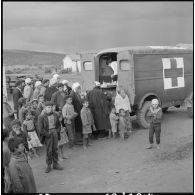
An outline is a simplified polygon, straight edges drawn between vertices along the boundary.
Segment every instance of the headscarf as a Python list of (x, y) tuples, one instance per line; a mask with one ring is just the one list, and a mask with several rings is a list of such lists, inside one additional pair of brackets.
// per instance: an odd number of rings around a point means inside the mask
[(75, 82), (74, 84), (73, 82), (72, 89), (75, 93), (76, 91), (76, 89), (81, 86), (80, 85), (78, 82)]

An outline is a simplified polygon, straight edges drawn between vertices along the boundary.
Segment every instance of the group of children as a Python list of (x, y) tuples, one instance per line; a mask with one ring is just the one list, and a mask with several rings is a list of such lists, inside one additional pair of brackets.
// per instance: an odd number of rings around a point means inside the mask
[(127, 133), (132, 132), (132, 131), (131, 127), (132, 127), (131, 123), (130, 119), (131, 120), (129, 116), (127, 117), (126, 118), (126, 113), (124, 109), (120, 109), (118, 114), (116, 114), (116, 109), (117, 108), (113, 107), (111, 108), (111, 112), (109, 116), (111, 125), (111, 130), (109, 132), (109, 137), (113, 136), (113, 138), (115, 138), (117, 137), (117, 133), (119, 133), (121, 139), (124, 140), (129, 134)]
[[(46, 146), (46, 163), (47, 165), (45, 173), (49, 173), (52, 169), (52, 163), (53, 165), (53, 169), (62, 170), (64, 169), (59, 163), (59, 157), (63, 159), (70, 158), (64, 154), (64, 146), (67, 142), (70, 148), (74, 149), (75, 141), (75, 117), (80, 114), (82, 122), (83, 148), (86, 149), (91, 145), (89, 142), (89, 138), (92, 131), (96, 131), (93, 116), (89, 108), (89, 101), (85, 98), (82, 99), (83, 107), (80, 113), (75, 112), (72, 102), (72, 97), (67, 94), (65, 103), (66, 102), (61, 111), (56, 111), (56, 106), (50, 101), (44, 102), (44, 98), (41, 94), (37, 99), (27, 102), (25, 98), (20, 98), (18, 102), (20, 106), (19, 115), (19, 119), (16, 119), (11, 122), (11, 130), (9, 134), (8, 148), (13, 154), (10, 163), (12, 164), (3, 167), (10, 167), (8, 168), (10, 175), (12, 184), (16, 186), (11, 189), (15, 192), (36, 192), (36, 188), (32, 171), (28, 163), (28, 158), (32, 158), (33, 156), (38, 157), (37, 150), (38, 147)], [(118, 131), (120, 136), (124, 140), (128, 132), (131, 131), (131, 122), (124, 109), (120, 109), (118, 114), (116, 114), (116, 108), (112, 107), (109, 117), (110, 118), (111, 128), (109, 131), (109, 137), (113, 136), (115, 139), (117, 136)], [(158, 102), (155, 100), (151, 103), (155, 104), (150, 109), (151, 125), (149, 138), (150, 142), (148, 149), (152, 148), (153, 140), (153, 134), (156, 133), (158, 148), (160, 143), (160, 120), (162, 116), (161, 110), (158, 106)], [(26, 178), (26, 183), (20, 182), (18, 170), (19, 168), (22, 173), (24, 171), (31, 176)], [(31, 182), (33, 187), (28, 187), (27, 182)]]

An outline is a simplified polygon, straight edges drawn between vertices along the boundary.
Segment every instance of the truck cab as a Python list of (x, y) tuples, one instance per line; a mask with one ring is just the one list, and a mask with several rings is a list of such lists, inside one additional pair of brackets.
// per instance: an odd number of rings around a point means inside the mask
[(83, 79), (83, 90), (91, 90), (93, 87), (93, 81), (100, 81), (102, 90), (110, 92), (115, 96), (117, 86), (122, 86), (125, 90), (129, 98), (133, 113), (136, 114), (138, 123), (145, 128), (149, 128), (149, 122), (147, 119), (147, 112), (153, 98), (157, 98), (159, 101), (163, 110), (166, 111), (169, 107), (174, 106), (178, 107), (184, 103), (187, 97), (192, 96), (193, 90), (193, 49), (189, 47), (152, 46), (124, 47), (107, 49), (95, 54), (81, 55), (81, 72)]

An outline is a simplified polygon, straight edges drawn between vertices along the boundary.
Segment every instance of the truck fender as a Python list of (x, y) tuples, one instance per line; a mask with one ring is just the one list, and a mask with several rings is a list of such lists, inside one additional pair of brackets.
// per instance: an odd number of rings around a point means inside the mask
[(147, 97), (151, 96), (151, 99), (149, 97), (148, 101), (152, 100), (153, 98), (157, 98), (159, 101), (159, 102), (161, 106), (161, 101), (159, 97), (156, 93), (148, 93), (144, 95), (140, 101), (139, 106), (138, 108), (141, 109), (143, 104), (145, 101)]

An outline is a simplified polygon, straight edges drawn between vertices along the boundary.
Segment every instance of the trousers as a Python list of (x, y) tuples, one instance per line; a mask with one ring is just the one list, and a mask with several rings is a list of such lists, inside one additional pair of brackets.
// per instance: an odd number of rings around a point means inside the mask
[(74, 123), (70, 124), (65, 123), (67, 124), (65, 124), (67, 131), (69, 142), (69, 146), (72, 147), (74, 146), (75, 142), (75, 130)]
[(161, 125), (159, 122), (158, 124), (150, 123), (149, 134), (149, 143), (152, 144), (153, 144), (153, 139), (154, 133), (156, 138), (156, 143), (159, 144), (160, 144), (160, 137), (161, 129)]
[(51, 165), (53, 161), (53, 164), (57, 164), (58, 162), (58, 137), (57, 132), (53, 132), (49, 134), (51, 135), (50, 136), (45, 138), (46, 150), (46, 163), (47, 165)]

